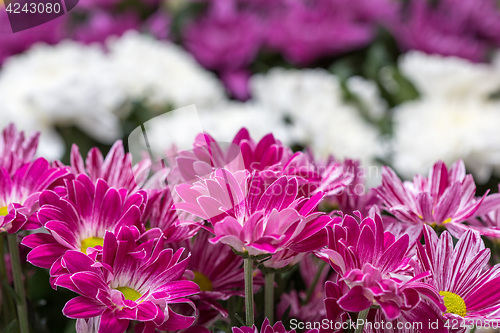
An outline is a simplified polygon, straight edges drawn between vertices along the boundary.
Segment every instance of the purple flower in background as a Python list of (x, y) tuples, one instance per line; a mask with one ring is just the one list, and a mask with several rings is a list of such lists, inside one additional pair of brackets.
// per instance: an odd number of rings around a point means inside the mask
[(374, 38), (374, 28), (372, 24), (362, 21), (349, 1), (341, 0), (318, 0), (309, 2), (303, 1), (297, 1), (283, 2), (283, 6), (278, 10), (269, 19), (266, 37), (266, 43), (269, 47), (282, 53), (285, 58), (291, 62), (301, 65), (307, 65), (322, 57), (330, 56), (350, 51), (366, 46)]
[[(498, 27), (498, 8), (493, 11), (491, 5), (488, 11), (482, 10), (478, 16), (478, 4), (489, 2), (489, 0), (467, 0), (463, 1), (445, 0), (434, 3), (426, 0), (412, 0), (401, 12), (400, 16), (394, 23), (389, 23), (390, 29), (404, 50), (417, 49), (427, 53), (461, 57), (473, 61), (484, 61), (489, 47), (487, 41), (478, 37), (478, 31), (474, 28), (478, 21), (482, 21), (489, 27)], [(498, 36), (498, 30), (488, 32)], [(492, 26), (491, 22), (497, 20)]]
[(109, 12), (98, 10), (90, 12), (90, 16), (85, 23), (77, 26), (73, 34), (73, 39), (86, 44), (96, 43), (103, 43), (111, 36), (120, 36), (128, 30), (138, 30), (139, 26), (139, 19), (135, 13), (130, 12), (119, 15), (114, 15)]
[(395, 216), (399, 220), (423, 225), (425, 223), (445, 226), (454, 236), (458, 237), (469, 228), (463, 223), (475, 213), (481, 204), (484, 198), (475, 198), (476, 187), (472, 175), (466, 173), (463, 161), (456, 161), (449, 170), (442, 161), (436, 163), (430, 171), (428, 178), (416, 175), (412, 182), (402, 182), (393, 170), (388, 167), (383, 167), (382, 178), (382, 185), (374, 190), (382, 200), (384, 209)]
[(12, 32), (8, 18), (7, 13), (3, 8), (3, 4), (0, 4), (0, 66), (10, 56), (21, 53), (29, 48), (35, 43), (40, 42), (51, 44), (56, 44), (65, 37), (65, 28), (67, 21), (67, 15), (64, 15), (35, 28), (13, 33)]
[[(270, 324), (268, 319), (266, 318), (263, 323), (260, 332), (255, 325), (251, 328), (246, 326), (242, 327), (232, 327), (232, 333), (287, 333), (295, 333), (295, 330), (289, 330), (291, 331), (286, 330), (284, 326), (280, 320), (272, 326)], [(307, 330), (303, 333), (318, 333), (318, 329), (312, 329), (311, 330)]]
[(243, 70), (255, 58), (263, 40), (263, 32), (262, 23), (254, 13), (237, 11), (235, 4), (232, 0), (215, 0), (210, 2), (208, 11), (201, 19), (188, 25), (183, 33), (184, 45), (205, 68), (218, 71), (224, 79), (228, 89), (244, 100), (249, 97), (248, 77)]
[(130, 320), (138, 321), (137, 327), (138, 331), (177, 330), (188, 328), (196, 318), (179, 314), (171, 310), (171, 305), (180, 303), (193, 304), (186, 298), (200, 291), (196, 284), (183, 278), (188, 259), (180, 260), (183, 250), (164, 249), (163, 237), (140, 244), (137, 240), (138, 234), (131, 228), (123, 227), (116, 235), (108, 231), (104, 237), (102, 258), (98, 263), (79, 251), (69, 251), (62, 257), (62, 263), (69, 274), (59, 276), (55, 283), (59, 287), (64, 287), (80, 295), (67, 302), (62, 313), (69, 318), (89, 318), (100, 316), (99, 333), (123, 333), (128, 327)]

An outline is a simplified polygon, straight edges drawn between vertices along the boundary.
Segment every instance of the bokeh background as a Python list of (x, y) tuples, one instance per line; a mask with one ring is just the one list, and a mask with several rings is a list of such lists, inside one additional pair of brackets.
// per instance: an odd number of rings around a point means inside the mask
[[(438, 159), (450, 164), (461, 158), (478, 183), (480, 194), (488, 189), (496, 193), (500, 173), (500, 2), (495, 0), (112, 0), (81, 0), (76, 8), (66, 15), (41, 26), (15, 34), (11, 32), (4, 3), (0, 1), (0, 125), (4, 127), (11, 122), (24, 131), (42, 133), (39, 154), (49, 159), (68, 162), (71, 144), (77, 143), (84, 154), (94, 145), (106, 152), (115, 140), (123, 139), (126, 145), (128, 135), (140, 124), (172, 110), (194, 104), (200, 115), (202, 128), (221, 141), (228, 140), (243, 126), (257, 139), (270, 132), (283, 142), (298, 149), (311, 148), (317, 157), (357, 158), (366, 166), (390, 165), (404, 178), (426, 172)], [(39, 300), (44, 318), (34, 318), (50, 332), (62, 331), (60, 309), (66, 300), (60, 297), (51, 301), (51, 290), (37, 290), (37, 281), (47, 280), (41, 269), (31, 278), (31, 300)], [(192, 119), (171, 112), (150, 134), (159, 140), (166, 135), (181, 145), (189, 145), (193, 135)], [(67, 325), (68, 332), (75, 328), (72, 323)]]

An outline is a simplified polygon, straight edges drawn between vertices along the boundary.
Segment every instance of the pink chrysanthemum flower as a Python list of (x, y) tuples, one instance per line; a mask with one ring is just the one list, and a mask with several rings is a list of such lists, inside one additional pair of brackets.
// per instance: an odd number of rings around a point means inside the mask
[[(266, 318), (263, 323), (260, 332), (254, 324), (252, 328), (246, 326), (240, 327), (233, 327), (232, 330), (233, 333), (289, 333), (294, 333), (297, 331), (293, 330), (288, 331), (284, 326), (280, 320), (271, 327), (269, 320)], [(320, 332), (316, 329), (309, 329), (303, 333), (317, 333)]]
[(431, 278), (428, 282), (438, 290), (443, 299), (446, 310), (444, 314), (445, 318), (455, 321), (460, 324), (465, 323), (465, 325), (478, 324), (488, 321), (500, 324), (500, 318), (498, 314), (500, 307), (500, 264), (487, 269), (490, 256), (490, 249), (486, 248), (478, 233), (471, 230), (462, 235), (455, 246), (449, 233), (445, 231), (439, 238), (433, 229), (427, 226), (424, 230), (425, 245), (417, 244), (419, 261), (422, 265), (421, 270), (431, 271)]
[(177, 186), (176, 190), (184, 202), (175, 204), (175, 208), (189, 212), (211, 222), (216, 236), (211, 242), (221, 242), (232, 246), (236, 251), (254, 256), (264, 254), (272, 254), (287, 248), (297, 252), (308, 252), (319, 248), (324, 245), (324, 235), (320, 231), (332, 220), (328, 216), (314, 211), (324, 195), (321, 192), (311, 198), (298, 197), (298, 183), (295, 177), (282, 176), (267, 187), (262, 178), (245, 170), (233, 173), (225, 169), (218, 169), (206, 178), (202, 178), (193, 184), (182, 184)]
[(0, 138), (0, 167), (5, 168), (7, 172), (12, 177), (18, 169), (23, 165), (32, 161), (35, 155), (40, 134), (39, 132), (33, 134), (26, 138), (23, 132), (17, 131), (15, 125), (11, 123), (2, 131), (2, 135)]
[[(118, 140), (113, 145), (105, 158), (99, 149), (95, 147), (90, 150), (85, 161), (80, 154), (78, 146), (74, 144), (71, 151), (71, 169), (75, 176), (81, 174), (87, 174), (94, 183), (99, 179), (105, 180), (108, 185), (115, 188), (125, 188), (131, 193), (138, 191), (148, 175), (150, 164), (148, 160), (144, 160), (133, 166), (132, 165), (132, 158), (129, 153), (125, 153), (122, 141)], [(57, 162), (58, 165), (63, 165), (61, 162)]]
[(339, 280), (350, 288), (348, 292), (338, 299), (337, 304), (346, 311), (357, 312), (368, 309), (373, 305), (378, 305), (390, 321), (415, 308), (423, 298), (427, 298), (439, 305), (440, 301), (437, 290), (421, 281), (430, 274), (425, 272), (415, 276), (411, 274), (409, 263), (410, 259), (405, 256), (409, 247), (409, 237), (405, 234), (397, 240), (390, 232), (384, 232), (381, 216), (376, 215), (372, 218), (363, 218), (359, 224), (353, 216), (345, 215), (341, 223), (326, 228), (329, 232), (328, 247), (320, 252), (319, 256), (327, 261), (339, 275)]
[[(194, 282), (198, 284), (201, 292), (192, 298), (200, 312), (198, 316), (197, 325), (204, 323), (209, 321), (219, 314), (227, 318), (228, 312), (221, 305), (218, 301), (223, 301), (232, 296), (244, 296), (244, 280), (243, 259), (237, 255), (227, 246), (223, 244), (212, 244), (208, 241), (212, 234), (205, 230), (200, 230), (197, 235), (190, 240), (172, 245), (173, 250), (181, 246), (191, 253), (191, 257), (189, 262), (187, 268), (194, 273)], [(254, 286), (254, 290), (258, 290), (258, 288), (264, 281), (260, 275), (253, 279)]]
[(87, 254), (91, 249), (102, 245), (104, 236), (106, 231), (118, 232), (121, 226), (140, 226), (140, 218), (147, 200), (146, 195), (142, 190), (127, 197), (126, 189), (113, 189), (105, 181), (100, 179), (94, 184), (88, 176), (82, 174), (74, 180), (66, 181), (66, 194), (62, 195), (52, 191), (44, 191), (40, 196), (40, 209), (37, 217), (49, 233), (37, 233), (26, 236), (21, 243), (32, 249), (27, 258), (29, 262), (36, 266), (44, 268), (51, 268), (51, 274), (55, 275), (60, 268), (60, 258), (69, 250), (76, 250)]
[(234, 172), (246, 169), (251, 172), (256, 171), (261, 171), (278, 166), (290, 159), (293, 154), (290, 148), (285, 146), (271, 134), (264, 136), (259, 142), (255, 142), (250, 136), (247, 128), (242, 128), (235, 136), (231, 143), (220, 143), (208, 134), (199, 134), (196, 138), (192, 150), (181, 151), (176, 158), (176, 168), (173, 173), (175, 174), (180, 173), (184, 181), (196, 180), (199, 176), (206, 176), (218, 168), (225, 168)]
[(21, 229), (35, 229), (41, 227), (35, 214), (38, 207), (38, 201), (41, 192), (53, 185), (59, 180), (68, 175), (68, 170), (64, 168), (52, 168), (44, 158), (39, 158), (34, 161), (23, 165), (13, 172), (12, 177), (7, 169), (0, 167), (0, 232), (6, 231), (10, 233), (14, 233)]
[[(326, 161), (316, 161), (311, 153), (297, 152), (287, 160), (281, 164), (273, 166), (263, 172), (270, 180), (274, 180), (283, 175), (292, 176), (296, 177), (299, 183), (299, 194), (308, 197), (320, 192), (324, 192), (326, 196), (332, 196), (337, 195), (344, 191), (349, 184), (353, 181), (354, 174), (350, 172), (346, 172), (346, 170), (342, 164), (337, 162), (331, 157)], [(269, 177), (274, 171), (275, 177)]]
[(382, 200), (385, 209), (399, 220), (406, 222), (444, 226), (457, 238), (469, 228), (462, 223), (476, 212), (484, 198), (476, 199), (475, 194), (476, 187), (472, 175), (466, 173), (463, 161), (458, 161), (448, 170), (445, 164), (440, 161), (433, 166), (427, 179), (417, 174), (413, 179), (413, 183), (401, 181), (392, 169), (384, 166), (382, 176), (382, 185), (375, 190)]
[(186, 298), (200, 291), (196, 284), (183, 278), (188, 259), (179, 261), (184, 250), (164, 249), (163, 238), (148, 241), (142, 244), (138, 243), (139, 234), (135, 228), (122, 227), (117, 235), (107, 231), (104, 237), (101, 261), (97, 262), (79, 251), (69, 251), (62, 257), (62, 264), (69, 273), (58, 277), (55, 283), (57, 287), (64, 287), (81, 295), (67, 302), (62, 313), (69, 318), (90, 318), (100, 316), (100, 323), (98, 333), (123, 333), (127, 328), (131, 320), (138, 321), (137, 331), (172, 330), (187, 329), (194, 321), (194, 317), (184, 316), (172, 311), (170, 305), (182, 303), (193, 304)]

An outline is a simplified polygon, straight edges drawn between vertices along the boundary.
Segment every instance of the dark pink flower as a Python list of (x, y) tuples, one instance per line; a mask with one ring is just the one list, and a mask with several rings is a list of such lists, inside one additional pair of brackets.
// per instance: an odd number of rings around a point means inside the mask
[(38, 218), (48, 233), (37, 233), (26, 236), (21, 243), (32, 249), (27, 258), (29, 262), (38, 267), (51, 268), (51, 275), (57, 275), (61, 268), (61, 258), (67, 251), (72, 250), (80, 251), (85, 254), (91, 253), (93, 248), (101, 248), (106, 231), (118, 232), (122, 226), (134, 226), (141, 227), (140, 219), (145, 207), (147, 196), (142, 190), (127, 197), (127, 190), (111, 188), (104, 180), (100, 179), (94, 184), (88, 176), (81, 174), (76, 180), (66, 181), (66, 193), (62, 194), (47, 190), (40, 195), (40, 209), (38, 213)]
[(34, 161), (23, 165), (17, 169), (11, 171), (12, 177), (6, 168), (0, 167), (0, 231), (6, 231), (10, 233), (14, 233), (21, 229), (35, 229), (40, 227), (36, 214), (40, 193), (53, 185), (59, 180), (68, 175), (69, 171), (65, 168), (54, 168), (50, 167), (49, 162), (43, 158), (39, 158)]
[(49, 44), (56, 44), (65, 37), (65, 29), (68, 17), (66, 14), (53, 20), (43, 24), (43, 27), (35, 28), (13, 33), (12, 32), (6, 10), (4, 10), (3, 5), (0, 4), (0, 66), (11, 56), (24, 52), (34, 44), (38, 42), (41, 42)]
[[(201, 325), (214, 319), (214, 317), (220, 314), (226, 318), (229, 312), (217, 301), (223, 301), (232, 296), (244, 296), (244, 280), (243, 259), (232, 251), (231, 248), (223, 244), (213, 244), (208, 241), (212, 234), (205, 230), (200, 230), (198, 234), (190, 240), (171, 245), (173, 249), (184, 247), (192, 255), (187, 268), (194, 273), (194, 282), (198, 284), (200, 288), (200, 293), (191, 298), (195, 303), (199, 312), (196, 324)], [(257, 291), (264, 282), (261, 275), (256, 275), (253, 280), (254, 286), (253, 290)]]
[(208, 12), (198, 21), (193, 23), (185, 28), (184, 37), (184, 45), (196, 58), (203, 66), (209, 69), (221, 71), (232, 71), (244, 68), (254, 59), (261, 44), (263, 30), (262, 25), (256, 16), (250, 13), (237, 11), (233, 0), (214, 0), (210, 2)]
[[(461, 57), (473, 61), (484, 61), (491, 46), (484, 38), (478, 38), (484, 31), (481, 26), (498, 27), (497, 23), (491, 25), (492, 21), (498, 20), (499, 11), (490, 0), (468, 0), (462, 1), (444, 0), (433, 3), (425, 0), (411, 0), (401, 12), (398, 20), (388, 24), (403, 50), (416, 49), (427, 53)], [(486, 11), (481, 9), (487, 2), (491, 2)], [(491, 36), (493, 29), (487, 34)]]
[(286, 59), (293, 63), (307, 65), (322, 57), (330, 56), (360, 48), (368, 44), (374, 36), (374, 28), (372, 24), (361, 20), (354, 7), (347, 1), (319, 0), (315, 1), (294, 1), (284, 2), (279, 10), (275, 11), (274, 16), (270, 17), (267, 30), (266, 41), (268, 46), (282, 53)]
[(280, 177), (270, 185), (266, 185), (264, 181), (260, 176), (244, 170), (233, 173), (225, 169), (218, 169), (207, 177), (203, 178), (193, 184), (181, 184), (175, 187), (177, 192), (184, 202), (176, 203), (175, 208), (189, 212), (211, 222), (216, 237), (211, 240), (213, 243), (222, 242), (231, 246), (237, 251), (251, 255), (272, 254), (284, 249), (288, 249), (298, 252), (307, 252), (319, 248), (324, 245), (324, 228), (331, 220), (328, 216), (314, 211), (324, 195), (321, 191), (310, 199), (298, 196), (298, 183), (296, 178), (284, 176)]
[(189, 327), (194, 321), (194, 317), (184, 316), (171, 310), (171, 305), (182, 303), (193, 304), (186, 298), (200, 291), (196, 284), (183, 278), (188, 259), (180, 261), (183, 250), (164, 249), (163, 238), (148, 241), (142, 244), (138, 243), (139, 234), (132, 228), (122, 227), (117, 235), (107, 231), (104, 237), (101, 261), (97, 262), (79, 251), (69, 251), (62, 257), (62, 265), (70, 273), (58, 277), (55, 283), (57, 287), (64, 287), (80, 295), (66, 303), (62, 313), (69, 318), (89, 318), (100, 316), (99, 333), (123, 333), (127, 328), (131, 320), (138, 321), (137, 330), (155, 331), (155, 329), (166, 330), (177, 330)]
[(498, 265), (488, 268), (488, 263), (490, 256), (490, 249), (486, 248), (478, 232), (470, 230), (462, 235), (455, 246), (449, 233), (445, 231), (439, 238), (432, 228), (424, 226), (425, 245), (417, 244), (419, 261), (422, 265), (421, 270), (430, 271), (431, 275), (429, 281), (439, 292), (443, 299), (446, 310), (444, 314), (445, 318), (469, 325), (478, 325), (489, 320), (500, 324), (498, 313), (500, 306), (500, 266)]
[(422, 282), (422, 280), (430, 275), (427, 271), (417, 275), (413, 275), (409, 266), (410, 260), (406, 255), (409, 247), (409, 237), (404, 235), (398, 239), (388, 232), (384, 232), (381, 216), (376, 215), (372, 218), (362, 218), (360, 223), (352, 216), (347, 215), (343, 217), (342, 222), (327, 228), (329, 232), (328, 247), (320, 251), (319, 255), (328, 262), (339, 275), (339, 281), (348, 287), (348, 291), (335, 302), (343, 311), (358, 312), (368, 309), (374, 305), (378, 305), (389, 320), (393, 320), (408, 313), (420, 303), (422, 299), (428, 299), (439, 306), (440, 302), (439, 296), (433, 287)]
[(476, 187), (472, 175), (466, 175), (465, 167), (462, 161), (457, 162), (448, 170), (445, 164), (440, 161), (433, 166), (427, 179), (419, 175), (414, 176), (413, 182), (402, 182), (393, 170), (388, 167), (383, 167), (382, 178), (382, 185), (374, 190), (382, 200), (384, 209), (401, 221), (415, 223), (421, 225), (425, 224), (445, 226), (454, 236), (458, 237), (469, 228), (462, 223), (474, 214), (481, 204), (484, 198), (475, 198)]

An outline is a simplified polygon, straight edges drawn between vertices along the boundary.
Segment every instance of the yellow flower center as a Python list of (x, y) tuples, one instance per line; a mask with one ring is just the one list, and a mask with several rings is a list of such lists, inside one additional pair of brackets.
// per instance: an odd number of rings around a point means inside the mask
[(115, 289), (119, 291), (124, 295), (125, 299), (133, 301), (135, 301), (141, 297), (142, 295), (137, 291), (131, 288), (125, 286), (123, 287), (119, 287)]
[(103, 238), (97, 237), (90, 237), (81, 241), (81, 252), (84, 252), (82, 253), (87, 254), (87, 249), (93, 247), (100, 246), (98, 245), (103, 246)]
[(6, 216), (8, 213), (8, 206), (3, 206), (5, 207), (0, 207), (0, 216)]
[(452, 218), (449, 218), (445, 220), (441, 223), (445, 224), (451, 222)]
[(444, 303), (446, 308), (446, 312), (456, 314), (462, 317), (466, 317), (466, 305), (463, 299), (458, 295), (452, 292), (444, 291), (440, 291), (439, 294), (444, 297)]
[(199, 272), (196, 272), (195, 270), (194, 275), (195, 275), (194, 282), (197, 283), (200, 288), (201, 291), (212, 291), (213, 289), (212, 283), (207, 276)]

